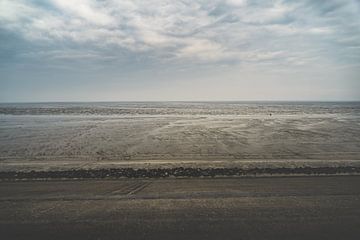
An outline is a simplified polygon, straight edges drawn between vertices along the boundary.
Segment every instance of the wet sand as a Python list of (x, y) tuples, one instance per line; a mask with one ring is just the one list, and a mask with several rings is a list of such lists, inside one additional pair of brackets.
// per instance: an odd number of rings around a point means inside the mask
[(360, 232), (360, 176), (306, 177), (239, 178), (146, 179), (41, 181), (0, 181), (0, 236), (4, 239), (207, 239), (358, 239)]
[(311, 102), (126, 102), (88, 103), (56, 103), (0, 104), (0, 172), (19, 171), (58, 171), (82, 169), (137, 168), (257, 168), (342, 167), (360, 167), (360, 102), (335, 102), (331, 103)]
[(144, 165), (165, 163), (169, 167), (196, 167), (200, 164), (210, 167), (242, 167), (242, 162), (249, 163), (277, 163), (279, 167), (289, 167), (282, 164), (296, 164), (302, 161), (307, 161), (302, 166), (314, 163), (324, 162), (331, 166), (342, 162), (360, 159), (360, 127), (358, 118), (328, 115), (324, 116), (244, 116), (170, 116), (22, 116), (14, 116), (6, 115), (0, 117), (0, 171), (57, 170), (83, 168), (131, 167), (140, 164)]

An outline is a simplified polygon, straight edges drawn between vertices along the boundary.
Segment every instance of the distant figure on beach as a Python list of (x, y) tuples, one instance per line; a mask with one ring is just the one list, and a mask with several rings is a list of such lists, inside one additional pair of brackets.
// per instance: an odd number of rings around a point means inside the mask
[(272, 116), (272, 113), (268, 114), (271, 116)]

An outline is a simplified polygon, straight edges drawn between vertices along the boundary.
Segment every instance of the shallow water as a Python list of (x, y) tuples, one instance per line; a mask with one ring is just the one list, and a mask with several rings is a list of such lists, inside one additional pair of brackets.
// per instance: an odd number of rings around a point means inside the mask
[(167, 115), (171, 114), (178, 115), (260, 115), (268, 114), (287, 115), (320, 114), (335, 114), (360, 115), (360, 102), (77, 102), (68, 102), (66, 103), (4, 103), (0, 104), (0, 114), (25, 115), (56, 115), (60, 114), (65, 115), (69, 114), (74, 115), (84, 114), (85, 115), (122, 115), (126, 114), (135, 115), (140, 115), (144, 114), (149, 115)]
[(125, 102), (123, 103), (42, 103), (20, 104), (0, 104), (0, 152), (1, 168), (12, 164), (16, 166), (29, 162), (40, 165), (52, 162), (76, 162), (78, 166), (88, 163), (120, 162), (124, 160), (128, 162), (166, 160), (173, 162), (188, 160), (226, 161), (243, 160), (277, 160), (292, 161), (301, 159), (310, 160), (360, 160), (360, 103), (323, 103), (307, 102), (301, 103), (259, 102)]

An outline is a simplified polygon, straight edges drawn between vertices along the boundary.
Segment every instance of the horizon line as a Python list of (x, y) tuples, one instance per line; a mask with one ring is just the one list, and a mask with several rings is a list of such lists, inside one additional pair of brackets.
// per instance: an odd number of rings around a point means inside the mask
[(0, 104), (25, 104), (30, 103), (34, 104), (39, 103), (122, 103), (120, 102), (129, 103), (133, 102), (144, 103), (169, 102), (191, 102), (196, 103), (196, 102), (200, 103), (205, 102), (239, 102), (313, 102), (322, 103), (340, 102), (347, 103), (356, 102), (360, 102), (360, 98), (359, 100), (114, 100), (110, 101), (106, 100), (95, 101), (89, 100), (91, 101), (84, 101), (80, 100), (74, 101), (0, 101)]

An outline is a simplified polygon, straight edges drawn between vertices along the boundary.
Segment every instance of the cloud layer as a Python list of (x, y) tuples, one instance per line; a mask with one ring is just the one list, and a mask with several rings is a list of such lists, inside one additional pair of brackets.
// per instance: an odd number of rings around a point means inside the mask
[[(248, 61), (261, 61), (286, 56), (288, 61), (298, 64), (311, 60), (303, 51), (321, 51), (330, 44), (345, 47), (342, 51), (346, 55), (348, 48), (353, 50), (360, 47), (360, 5), (358, 1), (255, 1), (236, 0), (220, 1), (201, 1), (185, 0), (181, 1), (161, 0), (140, 1), (136, 0), (110, 0), (106, 1), (82, 0), (64, 1), (60, 0), (42, 1), (16, 0), (1, 0), (0, 20), (2, 28), (18, 33), (28, 41), (39, 41), (60, 43), (68, 41), (80, 45), (86, 44), (104, 48), (111, 48), (115, 46), (139, 53), (152, 51), (156, 54), (170, 58), (187, 58), (205, 61), (233, 60)], [(296, 53), (300, 50), (301, 54)]]
[(70, 1), (56, 0), (0, 0), (0, 39), (2, 46), (0, 50), (0, 64), (10, 64), (10, 61), (27, 63), (46, 58), (47, 63), (96, 61), (98, 65), (121, 64), (138, 62), (139, 66), (144, 63), (166, 64), (181, 68), (188, 64), (199, 64), (199, 66), (235, 66), (245, 68), (264, 66), (279, 70), (304, 66), (343, 67), (358, 67), (360, 63), (360, 2), (356, 0), (330, 0), (326, 1), (314, 0), (297, 1), (287, 0), (216, 0), (212, 1), (202, 0), (75, 0)]

